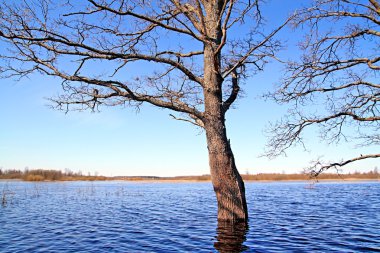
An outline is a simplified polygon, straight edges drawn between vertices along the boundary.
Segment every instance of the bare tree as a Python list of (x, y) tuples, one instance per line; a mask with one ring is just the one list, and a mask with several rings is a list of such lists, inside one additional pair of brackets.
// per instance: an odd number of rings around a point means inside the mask
[[(269, 94), (278, 103), (292, 105), (289, 115), (272, 126), (271, 130), (272, 138), (268, 144), (268, 155), (273, 156), (279, 155), (295, 144), (303, 144), (302, 132), (313, 126), (319, 127), (321, 131), (320, 138), (330, 144), (345, 141), (359, 143), (359, 147), (368, 146), (378, 146), (380, 142), (380, 115), (379, 111), (380, 91), (379, 76), (380, 64), (380, 0), (314, 0), (312, 8), (304, 9), (294, 20), (294, 28), (309, 27), (308, 35), (300, 47), (304, 53), (301, 59), (296, 62), (289, 62), (287, 66), (287, 74), (275, 93)], [(358, 153), (357, 157), (350, 158), (335, 162), (325, 162), (317, 159), (308, 170), (315, 176), (330, 168), (338, 168), (357, 161), (372, 158), (379, 158), (380, 154), (362, 154)]]
[[(145, 103), (174, 111), (173, 118), (191, 123), (205, 130), (208, 147), (211, 176), (218, 203), (218, 220), (246, 221), (248, 217), (244, 184), (235, 164), (234, 158), (226, 132), (225, 115), (239, 96), (241, 83), (250, 75), (262, 70), (266, 62), (282, 47), (273, 37), (287, 22), (270, 32), (264, 33), (259, 1), (219, 0), (158, 0), (154, 1), (144, 0), (107, 0), (67, 1), (32, 0), (13, 3), (2, 1), (0, 8), (0, 35), (8, 50), (7, 53), (2, 53), (2, 69), (3, 77), (26, 76), (36, 72), (49, 76), (55, 76), (62, 79), (63, 94), (51, 99), (58, 109), (67, 110), (97, 110), (98, 106), (112, 106), (121, 105), (138, 106)], [(141, 68), (141, 73), (131, 73), (131, 68)]]

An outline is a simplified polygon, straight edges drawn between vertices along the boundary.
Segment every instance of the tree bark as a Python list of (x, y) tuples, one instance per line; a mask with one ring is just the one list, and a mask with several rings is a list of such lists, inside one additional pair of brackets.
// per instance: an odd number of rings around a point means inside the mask
[(208, 147), (211, 178), (216, 195), (218, 204), (218, 220), (234, 222), (242, 221), (246, 222), (248, 218), (247, 204), (246, 204), (244, 183), (236, 167), (232, 150), (227, 136), (225, 124), (225, 111), (223, 107), (222, 94), (221, 85), (223, 81), (219, 71), (220, 67), (220, 62), (213, 52), (214, 48), (205, 46), (205, 81), (204, 93), (205, 101), (204, 126), (206, 133)]
[(208, 146), (210, 171), (212, 183), (215, 191), (218, 205), (218, 220), (222, 221), (239, 222), (248, 220), (248, 216), (247, 205), (245, 195), (245, 188), (244, 183), (236, 167), (233, 154), (230, 145), (229, 140), (227, 139), (224, 121), (213, 121), (211, 122), (207, 122), (205, 126)]
[(223, 78), (221, 74), (222, 65), (221, 64), (221, 52), (217, 49), (221, 46), (223, 34), (219, 18), (223, 7), (223, 1), (211, 1), (206, 4), (205, 28), (208, 39), (209, 38), (208, 42), (204, 43), (204, 86), (203, 88), (205, 109), (203, 121), (207, 139), (211, 177), (218, 204), (218, 220), (232, 222), (242, 221), (246, 222), (248, 219), (247, 204), (246, 204), (244, 183), (236, 167), (234, 158), (226, 132), (225, 123), (225, 110), (223, 107), (223, 97), (222, 90)]

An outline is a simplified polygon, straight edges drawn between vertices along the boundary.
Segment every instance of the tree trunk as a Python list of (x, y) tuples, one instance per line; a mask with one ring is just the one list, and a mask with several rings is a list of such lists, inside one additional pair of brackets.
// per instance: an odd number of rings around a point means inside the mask
[(246, 222), (248, 219), (247, 205), (246, 203), (244, 183), (236, 167), (233, 154), (230, 145), (229, 140), (227, 139), (224, 121), (214, 121), (210, 122), (207, 122), (205, 126), (208, 146), (211, 177), (212, 182), (217, 199), (218, 207), (218, 221), (226, 221), (235, 222), (242, 221)]
[(223, 36), (220, 19), (223, 8), (223, 1), (207, 1), (205, 5), (207, 15), (205, 17), (205, 25), (206, 33), (209, 39), (204, 45), (204, 88), (203, 86), (205, 108), (203, 121), (207, 139), (211, 177), (218, 204), (218, 220), (232, 222), (242, 221), (246, 222), (248, 218), (247, 207), (245, 196), (245, 190), (243, 181), (236, 167), (233, 154), (226, 134), (225, 121), (225, 110), (223, 107), (223, 102), (222, 85), (224, 81), (222, 76), (221, 53), (218, 49), (221, 45)]

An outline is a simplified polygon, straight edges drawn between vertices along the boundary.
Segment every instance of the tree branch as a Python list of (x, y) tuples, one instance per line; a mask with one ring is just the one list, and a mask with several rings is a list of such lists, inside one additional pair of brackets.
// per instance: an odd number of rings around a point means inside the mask
[(231, 75), (232, 75), (232, 89), (230, 95), (227, 99), (223, 104), (223, 107), (224, 113), (228, 111), (231, 105), (234, 103), (238, 96), (240, 89), (238, 82), (238, 75), (236, 70), (234, 70)]
[[(104, 10), (121, 16), (131, 16), (158, 26), (163, 28), (169, 30), (183, 34), (188, 35), (199, 41), (203, 41), (203, 39), (198, 36), (192, 31), (190, 29), (186, 29), (186, 30), (168, 25), (161, 22), (166, 20), (155, 17), (150, 17), (146, 15), (139, 14), (131, 11), (122, 11), (113, 9), (107, 6), (96, 3), (94, 0), (86, 0), (88, 1), (96, 7), (100, 9), (100, 10)], [(175, 14), (170, 17), (172, 17), (184, 12), (178, 11), (174, 11)]]
[(193, 119), (191, 120), (189, 119), (176, 117), (175, 115), (171, 114), (169, 114), (172, 118), (176, 120), (181, 121), (187, 122), (192, 124), (203, 129), (204, 128), (204, 124), (202, 120), (198, 118), (191, 115), (188, 115)]
[(242, 57), (235, 62), (232, 66), (227, 69), (222, 73), (222, 77), (225, 78), (238, 68), (244, 65), (244, 64), (252, 53), (262, 47), (265, 46), (268, 41), (272, 38), (284, 27), (292, 20), (293, 16), (291, 16), (280, 26), (271, 33), (264, 38), (261, 42), (256, 45), (251, 47)]
[[(380, 34), (377, 28), (380, 24), (379, 17), (379, 2), (375, 0), (363, 1), (345, 1), (326, 0), (322, 1), (315, 1), (313, 8), (306, 8), (297, 14), (294, 20), (295, 28), (299, 29), (307, 27), (305, 40), (300, 43), (300, 48), (304, 53), (297, 62), (288, 61), (287, 73), (276, 90), (268, 96), (280, 104), (291, 104), (287, 116), (271, 126), (269, 131), (271, 138), (268, 143), (267, 156), (273, 157), (285, 152), (291, 146), (299, 144), (306, 146), (303, 142), (303, 132), (313, 126), (318, 126), (320, 130), (320, 139), (328, 143), (339, 143), (342, 138), (347, 142), (354, 142), (358, 140), (364, 140), (360, 147), (379, 144), (377, 134), (380, 130), (380, 86), (378, 82), (380, 56), (376, 50), (366, 50), (373, 48), (378, 48)], [(314, 167), (316, 175), (323, 171), (333, 167), (340, 167), (359, 160), (370, 158), (378, 158), (379, 154), (362, 156), (337, 163), (319, 163)]]
[(311, 166), (306, 169), (310, 174), (313, 178), (317, 178), (320, 174), (327, 170), (331, 168), (336, 168), (345, 166), (348, 164), (358, 161), (367, 159), (380, 158), (380, 154), (369, 154), (367, 155), (361, 155), (358, 157), (352, 158), (347, 160), (343, 160), (339, 162), (329, 163), (327, 163), (319, 161), (315, 162), (315, 164)]

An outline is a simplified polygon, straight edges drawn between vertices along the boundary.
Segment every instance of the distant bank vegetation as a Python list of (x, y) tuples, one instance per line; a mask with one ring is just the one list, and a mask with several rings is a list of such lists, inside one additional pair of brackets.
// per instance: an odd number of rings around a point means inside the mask
[[(147, 176), (125, 176), (109, 177), (93, 175), (84, 175), (80, 172), (74, 172), (66, 169), (65, 172), (58, 170), (51, 170), (37, 169), (20, 171), (22, 170), (4, 170), (0, 169), (0, 179), (15, 179), (27, 181), (84, 181), (107, 180), (117, 180), (140, 181), (211, 181), (210, 175), (192, 176), (163, 177)], [(298, 174), (272, 173), (262, 173), (258, 174), (243, 174), (242, 176), (245, 181), (278, 181), (301, 180), (311, 180), (310, 175), (302, 173)], [(346, 180), (351, 179), (364, 180), (375, 179), (380, 180), (380, 174), (377, 169), (363, 173), (358, 172), (345, 174), (327, 173), (320, 174), (317, 179), (320, 180)]]
[[(244, 180), (255, 181), (276, 181), (299, 180), (308, 180), (313, 179), (310, 175), (305, 173), (295, 174), (285, 174), (275, 173), (271, 174), (262, 173), (254, 175), (242, 175)], [(316, 179), (321, 180), (342, 180), (355, 179), (359, 180), (374, 179), (380, 179), (380, 175), (377, 170), (373, 170), (375, 171), (371, 171), (363, 173), (358, 172), (352, 173), (343, 174), (333, 173), (323, 173), (319, 175)]]
[(4, 170), (0, 169), (0, 179), (17, 179), (27, 181), (82, 181), (107, 180), (107, 177), (102, 176), (98, 176), (84, 175), (80, 172), (74, 172), (67, 170), (63, 172), (59, 170), (46, 170), (42, 169), (26, 170), (23, 171), (19, 170)]
[[(247, 181), (278, 181), (301, 180), (308, 180), (312, 179), (309, 174), (301, 173), (297, 174), (273, 173), (262, 173), (258, 174), (242, 174), (243, 179)], [(320, 180), (342, 180), (346, 179), (369, 180), (380, 180), (380, 175), (377, 169), (363, 173), (358, 172), (345, 174), (329, 173), (324, 173), (319, 175), (317, 179)], [(202, 175), (200, 176), (188, 176), (166, 177), (140, 177), (136, 176), (130, 177), (127, 176), (123, 177), (115, 177), (115, 179), (123, 180), (136, 181), (156, 180), (169, 181), (211, 181), (210, 175)]]

